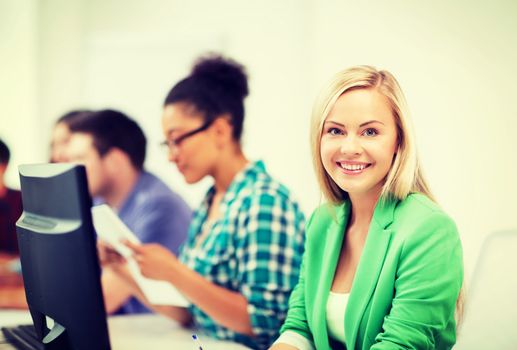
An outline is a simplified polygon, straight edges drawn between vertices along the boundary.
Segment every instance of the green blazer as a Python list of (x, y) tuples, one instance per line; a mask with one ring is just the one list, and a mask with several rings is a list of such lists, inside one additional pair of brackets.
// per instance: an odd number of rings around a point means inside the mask
[[(352, 286), (345, 314), (344, 326), (347, 349), (449, 349), (454, 345), (456, 336), (455, 307), (463, 279), (462, 247), (455, 224), (437, 205), (421, 194), (412, 194), (402, 201), (391, 199), (377, 204)], [(318, 350), (331, 349), (331, 341), (328, 336), (326, 322), (326, 304), (333, 279), (350, 213), (350, 203), (346, 202), (339, 206), (323, 205), (314, 212), (307, 225), (307, 241), (299, 282), (291, 294), (288, 314), (281, 331), (292, 330), (313, 341)]]

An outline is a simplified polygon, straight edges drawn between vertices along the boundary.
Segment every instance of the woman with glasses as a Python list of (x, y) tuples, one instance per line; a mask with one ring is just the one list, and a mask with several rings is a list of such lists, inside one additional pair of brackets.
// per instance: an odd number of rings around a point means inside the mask
[(299, 283), (290, 297), (288, 317), (272, 350), (389, 349), (450, 349), (455, 343), (456, 331), (455, 308), (462, 283), (463, 271), (461, 242), (454, 221), (435, 203), (421, 170), (410, 120), (400, 86), (389, 72), (359, 65), (336, 74), (315, 104), (312, 117), (311, 136), (314, 166), (322, 191), (329, 202), (316, 209), (307, 225), (307, 244)]
[[(189, 75), (174, 86), (165, 99), (162, 121), (162, 126), (169, 152), (169, 160), (175, 164), (188, 183), (195, 183), (208, 176), (215, 181), (194, 215), (187, 240), (178, 258), (159, 245), (149, 244), (138, 246), (128, 243), (133, 250), (143, 276), (172, 283), (192, 304), (189, 308), (150, 306), (186, 325), (193, 321), (195, 326), (215, 337), (239, 342), (256, 349), (268, 348), (286, 315), (288, 298), (298, 279), (304, 243), (304, 215), (287, 188), (272, 178), (261, 161), (250, 162), (242, 151), (241, 142), (244, 120), (244, 99), (248, 93), (247, 77), (242, 66), (233, 61), (215, 56), (200, 60)], [(138, 289), (134, 287), (135, 294), (146, 301)]]

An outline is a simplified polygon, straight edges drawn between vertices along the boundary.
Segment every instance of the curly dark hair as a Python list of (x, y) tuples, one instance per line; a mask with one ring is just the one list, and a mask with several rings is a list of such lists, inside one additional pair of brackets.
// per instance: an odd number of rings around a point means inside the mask
[(190, 74), (174, 86), (167, 95), (164, 102), (164, 106), (179, 102), (184, 102), (193, 106), (202, 116), (205, 120), (205, 122), (209, 122), (226, 113), (230, 115), (230, 121), (233, 127), (233, 137), (236, 141), (240, 140), (242, 134), (244, 119), (244, 99), (248, 94), (248, 86), (247, 75), (244, 66), (235, 61), (216, 54), (213, 54), (199, 58), (195, 63)]

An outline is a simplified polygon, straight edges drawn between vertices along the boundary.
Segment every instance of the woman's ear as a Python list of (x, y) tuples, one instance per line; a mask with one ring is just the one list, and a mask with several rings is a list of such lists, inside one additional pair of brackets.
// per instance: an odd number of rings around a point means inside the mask
[(229, 116), (222, 115), (213, 122), (213, 128), (215, 133), (216, 139), (216, 143), (219, 148), (232, 141), (232, 137), (233, 127), (231, 124)]

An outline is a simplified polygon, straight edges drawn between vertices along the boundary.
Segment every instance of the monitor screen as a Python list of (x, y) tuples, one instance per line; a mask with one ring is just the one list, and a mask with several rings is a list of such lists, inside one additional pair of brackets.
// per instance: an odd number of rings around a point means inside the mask
[(47, 349), (110, 349), (106, 317), (100, 281), (100, 268), (96, 248), (96, 240), (91, 217), (91, 198), (88, 192), (86, 175), (84, 166), (69, 164), (20, 165), (19, 170), (24, 211), (17, 223), (17, 231), (23, 277), (27, 300), (37, 335)]

